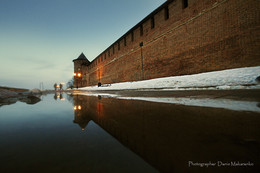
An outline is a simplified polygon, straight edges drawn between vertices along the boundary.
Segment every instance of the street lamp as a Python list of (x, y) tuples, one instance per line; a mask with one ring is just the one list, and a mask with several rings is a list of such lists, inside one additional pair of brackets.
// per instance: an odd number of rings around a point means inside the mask
[(139, 47), (140, 45), (141, 51), (141, 61), (142, 75), (142, 80), (144, 80), (144, 76), (143, 67), (143, 51), (142, 53), (143, 42), (140, 42)]

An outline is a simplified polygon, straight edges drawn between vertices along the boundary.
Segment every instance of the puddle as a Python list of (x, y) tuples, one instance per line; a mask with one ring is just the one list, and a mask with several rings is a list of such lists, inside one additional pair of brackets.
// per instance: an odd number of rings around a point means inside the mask
[[(149, 100), (148, 101), (127, 99), (123, 98), (119, 99), (107, 96), (92, 96), (76, 95), (72, 96), (62, 95), (48, 95), (35, 105), (29, 105), (21, 102), (0, 108), (0, 146), (1, 152), (0, 159), (1, 163), (0, 172), (16, 172), (17, 170), (27, 172), (150, 172), (221, 172), (256, 171), (259, 167), (258, 159), (260, 148), (260, 138), (259, 133), (260, 117), (258, 112), (248, 111), (237, 111), (219, 108), (175, 104), (161, 103)], [(246, 166), (222, 166), (230, 162), (252, 163)], [(215, 166), (207, 167), (196, 166), (207, 162), (216, 163)]]

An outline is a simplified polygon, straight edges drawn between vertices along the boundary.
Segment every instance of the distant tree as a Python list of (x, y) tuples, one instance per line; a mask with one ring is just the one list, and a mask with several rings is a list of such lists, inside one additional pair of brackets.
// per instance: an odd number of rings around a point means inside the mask
[(55, 82), (54, 87), (55, 92), (57, 88), (57, 84)]
[(60, 84), (59, 87), (60, 85), (60, 90), (62, 90), (63, 84), (61, 82)]
[(73, 78), (69, 80), (66, 85), (68, 87), (66, 88), (71, 88), (72, 90), (73, 86)]

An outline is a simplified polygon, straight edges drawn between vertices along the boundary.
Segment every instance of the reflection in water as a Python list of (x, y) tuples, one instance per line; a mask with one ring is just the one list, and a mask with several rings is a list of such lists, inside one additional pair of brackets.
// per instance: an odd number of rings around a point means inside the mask
[[(73, 97), (69, 97), (64, 101), (55, 101), (53, 95), (46, 95), (40, 103), (32, 106), (18, 102), (17, 104), (6, 106), (0, 109), (0, 173), (34, 172), (43, 173), (71, 173), (75, 172), (100, 173), (149, 173), (157, 173), (159, 172), (144, 161), (144, 160), (121, 144), (93, 121), (90, 121), (90, 116), (83, 116), (82, 111), (86, 112), (89, 108), (85, 106), (85, 99), (81, 97), (76, 98), (74, 110), (70, 103), (66, 101), (73, 101)], [(86, 130), (82, 131), (74, 123), (79, 124), (81, 128)]]
[(19, 101), (24, 102), (28, 104), (35, 104), (41, 101), (41, 99), (39, 97), (35, 96), (27, 96), (27, 97), (19, 99)]
[(60, 99), (61, 100), (65, 100), (64, 96), (63, 98), (63, 93), (61, 92), (55, 92), (54, 97), (55, 100)]
[(75, 100), (76, 100), (74, 104), (74, 120), (73, 122), (77, 124), (81, 127), (81, 128), (83, 131), (91, 119), (90, 118), (89, 116), (82, 116), (83, 110), (85, 109), (84, 107), (82, 111), (83, 100), (78, 97), (78, 95), (77, 95)]
[[(126, 173), (139, 172), (157, 172), (154, 168), (162, 172), (260, 172), (258, 159), (260, 149), (259, 145), (260, 139), (259, 131), (260, 123), (260, 117), (258, 112), (226, 110), (221, 108), (211, 108), (159, 103), (136, 100), (132, 100), (76, 95), (71, 97), (67, 97), (65, 101), (57, 101), (61, 96), (56, 96), (57, 102), (53, 95), (48, 95), (40, 102), (32, 106), (18, 102), (17, 104), (1, 107), (0, 112), (0, 172), (76, 172), (122, 172)], [(255, 166), (227, 166), (231, 163), (251, 163)], [(222, 165), (206, 167), (198, 163), (222, 163)], [(128, 148), (134, 152), (129, 151)]]
[[(253, 112), (242, 112), (215, 108), (197, 107), (171, 104), (119, 99), (99, 97), (74, 95), (74, 123), (77, 123), (84, 131), (90, 120), (92, 120), (123, 144), (143, 158), (149, 163), (162, 172), (204, 172), (202, 171), (217, 172), (223, 171), (230, 172), (239, 172), (258, 171), (259, 164), (258, 159), (260, 149), (259, 145), (260, 139), (259, 131), (260, 123), (260, 118), (259, 113)], [(250, 163), (250, 166), (227, 166), (231, 163)], [(200, 163), (209, 163), (209, 162), (217, 164), (207, 168)]]
[(31, 95), (27, 96), (23, 96), (17, 97), (12, 98), (0, 99), (0, 106), (6, 105), (10, 105), (16, 103), (18, 101), (23, 102), (27, 104), (35, 104), (41, 101), (41, 99), (39, 97)]

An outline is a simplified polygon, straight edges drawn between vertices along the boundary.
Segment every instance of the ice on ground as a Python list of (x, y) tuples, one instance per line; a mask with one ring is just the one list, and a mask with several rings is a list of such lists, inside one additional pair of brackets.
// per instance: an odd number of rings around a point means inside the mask
[(104, 85), (101, 87), (94, 86), (88, 87), (79, 88), (79, 90), (117, 90), (140, 89), (157, 89), (180, 90), (187, 90), (216, 89), (260, 89), (260, 83), (255, 79), (260, 76), (260, 66), (255, 66), (257, 67), (253, 67), (239, 68), (219, 71), (209, 72), (197, 74), (180, 76), (167, 77), (141, 81), (131, 82), (114, 83), (109, 85)]
[(74, 93), (74, 95), (81, 95), (90, 96), (94, 96), (99, 97), (97, 96), (108, 97), (115, 97), (119, 96), (115, 94), (103, 93), (96, 93), (87, 92), (83, 93)]

